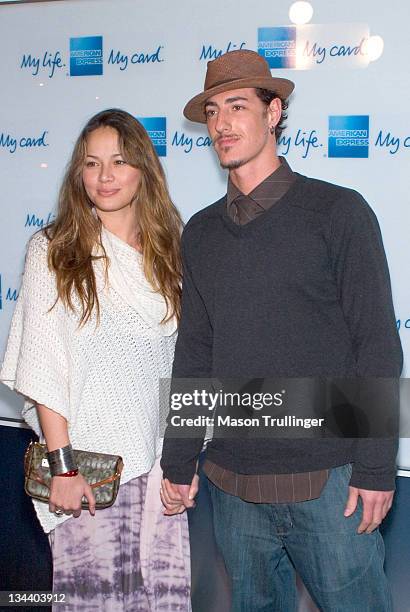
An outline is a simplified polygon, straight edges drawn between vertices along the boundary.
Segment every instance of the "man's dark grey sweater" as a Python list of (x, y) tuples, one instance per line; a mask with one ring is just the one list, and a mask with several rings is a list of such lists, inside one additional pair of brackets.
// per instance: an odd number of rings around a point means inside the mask
[[(287, 193), (264, 215), (243, 226), (235, 225), (226, 212), (226, 197), (194, 215), (185, 228), (182, 240), (184, 271), (182, 316), (175, 354), (173, 378), (192, 378), (337, 377), (399, 377), (402, 365), (402, 354), (392, 303), (389, 275), (377, 218), (358, 192), (298, 175), (297, 179)], [(285, 439), (259, 440), (214, 439), (207, 448), (209, 460), (229, 470), (244, 474), (292, 473), (329, 468), (351, 462), (354, 468), (350, 485), (373, 490), (392, 490), (394, 486), (397, 441), (393, 439), (333, 439)], [(166, 478), (178, 484), (191, 483), (203, 439), (172, 439), (169, 430), (165, 440), (161, 464)], [(386, 404), (386, 411), (394, 409)]]

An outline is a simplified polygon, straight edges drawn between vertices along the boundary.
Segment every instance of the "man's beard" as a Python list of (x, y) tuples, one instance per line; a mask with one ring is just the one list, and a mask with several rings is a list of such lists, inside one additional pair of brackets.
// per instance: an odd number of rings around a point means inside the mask
[(221, 161), (220, 162), (221, 167), (224, 169), (233, 170), (231, 169), (236, 169), (242, 166), (245, 162), (245, 160), (232, 160), (230, 161), (225, 163)]
[[(241, 167), (245, 162), (245, 160), (232, 160), (228, 162), (225, 163), (219, 159), (220, 162), (220, 166), (224, 169), (232, 170)], [(216, 141), (215, 139), (213, 142), (214, 147), (215, 147)], [(226, 150), (225, 148), (225, 153), (229, 150), (229, 146)], [(219, 158), (219, 154), (218, 157)]]

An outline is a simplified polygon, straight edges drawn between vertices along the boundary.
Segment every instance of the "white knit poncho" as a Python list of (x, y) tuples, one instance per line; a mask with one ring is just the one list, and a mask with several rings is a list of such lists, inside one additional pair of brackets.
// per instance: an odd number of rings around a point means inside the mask
[[(45, 405), (67, 419), (69, 437), (73, 448), (120, 455), (124, 458), (124, 469), (121, 479), (122, 484), (150, 470), (161, 449), (158, 431), (159, 397), (159, 379), (170, 377), (176, 335), (175, 321), (160, 326), (165, 311), (165, 303), (161, 296), (153, 292), (143, 273), (141, 254), (112, 234), (103, 229), (103, 243), (110, 260), (108, 287), (105, 282), (102, 264), (94, 264), (100, 303), (100, 323), (96, 326), (96, 314), (82, 327), (78, 327), (78, 316), (65, 308), (60, 301), (50, 310), (56, 299), (56, 282), (47, 265), (47, 251), (48, 241), (44, 235), (36, 234), (29, 243), (21, 290), (12, 321), (6, 352), (0, 374), (0, 380), (26, 397), (23, 419), (41, 436), (41, 431), (34, 402)], [(45, 533), (69, 517), (58, 518), (48, 510), (48, 504), (34, 502), (37, 513)]]

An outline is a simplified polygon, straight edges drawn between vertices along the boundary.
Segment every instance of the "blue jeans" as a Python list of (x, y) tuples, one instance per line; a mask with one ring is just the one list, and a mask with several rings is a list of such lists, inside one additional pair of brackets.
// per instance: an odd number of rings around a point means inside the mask
[(259, 504), (247, 502), (223, 492), (208, 480), (213, 506), (215, 536), (232, 582), (233, 597), (231, 611), (236, 612), (294, 612), (296, 605), (295, 568), (319, 609), (325, 612), (391, 612), (392, 608), (390, 591), (383, 568), (384, 556), (384, 544), (378, 529), (370, 534), (357, 534), (357, 528), (361, 521), (362, 510), (361, 503), (355, 513), (347, 519), (343, 516), (351, 473), (351, 464), (330, 470), (329, 478), (319, 499), (289, 504)]

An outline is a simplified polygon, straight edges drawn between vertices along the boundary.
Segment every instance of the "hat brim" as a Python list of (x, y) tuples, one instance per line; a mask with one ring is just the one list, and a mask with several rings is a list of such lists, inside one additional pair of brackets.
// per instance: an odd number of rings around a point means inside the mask
[(264, 77), (255, 78), (250, 77), (239, 79), (220, 84), (205, 91), (191, 99), (186, 105), (183, 111), (184, 116), (192, 122), (206, 123), (206, 118), (204, 112), (204, 103), (212, 96), (226, 91), (243, 88), (253, 87), (266, 89), (274, 92), (283, 99), (287, 99), (294, 89), (294, 83), (287, 79), (282, 78)]

